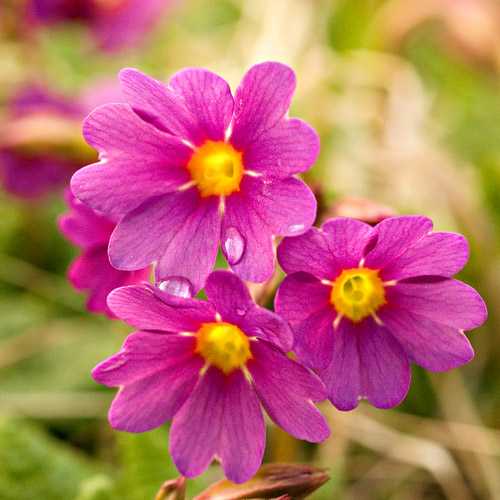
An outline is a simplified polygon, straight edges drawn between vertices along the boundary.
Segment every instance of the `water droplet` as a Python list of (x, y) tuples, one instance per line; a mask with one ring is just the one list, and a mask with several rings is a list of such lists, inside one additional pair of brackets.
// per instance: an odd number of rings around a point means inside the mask
[(241, 260), (245, 250), (246, 243), (244, 238), (240, 232), (236, 227), (231, 227), (226, 229), (223, 236), (222, 241), (222, 246), (223, 252), (227, 260), (230, 265), (235, 265)]
[(157, 285), (159, 289), (170, 294), (181, 297), (185, 298), (192, 297), (192, 285), (190, 281), (186, 278), (181, 276), (172, 276), (158, 282)]
[(304, 224), (299, 224), (295, 225), (292, 225), (289, 227), (287, 233), (288, 231), (289, 235), (293, 235), (298, 233), (302, 233), (303, 232), (305, 228)]
[(240, 316), (244, 316), (246, 313), (246, 311), (240, 308), (236, 308), (235, 311), (236, 314)]

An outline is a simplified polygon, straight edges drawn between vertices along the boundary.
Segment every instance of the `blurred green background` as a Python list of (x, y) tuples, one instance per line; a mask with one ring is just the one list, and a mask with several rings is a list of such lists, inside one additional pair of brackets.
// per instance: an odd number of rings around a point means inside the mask
[[(0, 5), (0, 149), (9, 124), (8, 100), (26, 83), (39, 82), (68, 97), (79, 95), (96, 79), (115, 78), (122, 66), (136, 67), (162, 81), (185, 66), (201, 66), (220, 74), (235, 88), (245, 71), (253, 64), (267, 60), (283, 61), (296, 71), (298, 83), (290, 114), (307, 120), (320, 133), (322, 148), (319, 160), (304, 178), (317, 193), (323, 215), (350, 215), (366, 202), (398, 214), (422, 214), (432, 218), (438, 230), (463, 232), (470, 242), (472, 256), (459, 278), (478, 289), (490, 311), (487, 323), (468, 335), (477, 355), (469, 364), (447, 373), (430, 373), (413, 365), (413, 381), (405, 402), (391, 410), (376, 410), (365, 402), (350, 413), (339, 412), (326, 402), (320, 405), (332, 427), (330, 440), (315, 446), (293, 439), (269, 423), (265, 461), (293, 461), (328, 467), (331, 480), (311, 497), (319, 500), (342, 499), (500, 499), (500, 341), (499, 320), (500, 128), (500, 4), (495, 0), (233, 0), (177, 0), (148, 34), (140, 47), (111, 53), (99, 52), (84, 25), (70, 22), (35, 30), (23, 26), (22, 1), (4, 0)], [(153, 499), (162, 482), (178, 475), (168, 456), (168, 426), (137, 436), (113, 431), (105, 417), (115, 392), (94, 382), (89, 371), (99, 362), (117, 351), (130, 329), (126, 324), (86, 312), (84, 295), (73, 290), (64, 275), (77, 252), (58, 232), (55, 219), (65, 210), (60, 188), (41, 198), (28, 200), (0, 191), (0, 498), (7, 500), (132, 500)], [(216, 463), (202, 477), (188, 481), (188, 495), (194, 495), (222, 476)]]

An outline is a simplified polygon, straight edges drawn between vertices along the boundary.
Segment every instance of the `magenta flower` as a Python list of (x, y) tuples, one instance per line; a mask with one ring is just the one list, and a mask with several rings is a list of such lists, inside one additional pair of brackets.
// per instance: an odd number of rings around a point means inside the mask
[(109, 50), (114, 50), (136, 45), (141, 42), (144, 36), (160, 18), (162, 14), (173, 0), (28, 0), (27, 7), (27, 16), (33, 24), (51, 24), (71, 20), (79, 20), (85, 23), (89, 28), (102, 49)]
[(167, 86), (133, 69), (122, 70), (120, 74), (122, 89), (129, 105), (112, 104), (100, 107), (85, 121), (83, 129), (86, 140), (99, 151), (101, 161), (78, 171), (71, 180), (74, 194), (90, 207), (107, 212), (125, 214), (111, 237), (109, 253), (112, 264), (119, 269), (129, 270), (141, 268), (155, 262), (156, 282), (164, 281), (167, 289), (181, 289), (184, 296), (192, 295), (201, 289), (215, 262), (219, 244), (231, 268), (244, 279), (258, 283), (269, 279), (274, 271), (273, 236), (302, 234), (310, 227), (315, 218), (316, 202), (310, 189), (292, 174), (307, 170), (316, 159), (319, 147), (317, 133), (302, 120), (287, 117), (287, 113), (295, 86), (295, 78), (291, 69), (279, 63), (264, 63), (253, 67), (246, 73), (233, 98), (227, 83), (218, 76), (203, 69), (186, 69), (174, 75)]
[(111, 317), (115, 317), (107, 305), (106, 300), (109, 293), (116, 288), (128, 285), (138, 284), (149, 279), (150, 269), (146, 268), (138, 271), (123, 271), (115, 269), (109, 262), (107, 251), (109, 240), (119, 217), (100, 213), (87, 207), (74, 197), (69, 189), (65, 193), (65, 198), (70, 211), (59, 218), (58, 222), (61, 232), (74, 244), (82, 249), (82, 254), (72, 263), (68, 272), (68, 277), (73, 286), (79, 290), (88, 291), (87, 308), (93, 312), (103, 312)]
[(473, 350), (463, 331), (473, 329), (484, 322), (487, 314), (484, 302), (474, 289), (450, 277), (462, 269), (468, 258), (468, 243), (460, 234), (432, 231), (432, 221), (422, 216), (404, 216), (386, 219), (373, 228), (360, 221), (340, 218), (327, 221), (320, 229), (312, 228), (302, 236), (284, 239), (278, 248), (278, 261), (288, 275), (278, 290), (275, 303), (276, 312), (289, 321), (294, 333), (294, 353), (305, 365), (317, 370), (327, 388), (329, 399), (340, 410), (354, 409), (362, 397), (378, 408), (391, 408), (403, 400), (408, 390), (410, 379), (410, 360), (432, 371), (445, 371), (468, 362), (473, 356)]
[[(5, 189), (15, 195), (25, 198), (33, 198), (38, 197), (57, 187), (69, 183), (72, 174), (86, 162), (90, 161), (93, 153), (84, 142), (79, 131), (79, 123), (84, 115), (77, 103), (39, 87), (30, 86), (23, 89), (11, 99), (6, 108), (6, 120), (0, 124), (0, 173)], [(66, 147), (60, 147), (61, 143), (55, 142), (58, 135), (67, 144), (72, 140), (73, 151)], [(82, 145), (77, 152), (79, 137)], [(78, 160), (82, 155), (85, 160)]]
[(284, 354), (291, 348), (292, 334), (286, 322), (271, 311), (257, 306), (252, 300), (244, 283), (230, 271), (218, 270), (208, 277), (205, 289), (209, 301), (175, 296), (152, 287), (126, 287), (113, 291), (108, 298), (108, 304), (115, 314), (141, 330), (128, 336), (121, 351), (96, 367), (91, 374), (97, 381), (120, 389), (110, 409), (109, 420), (115, 429), (131, 432), (144, 432), (155, 428), (173, 418), (170, 434), (170, 453), (181, 475), (192, 477), (199, 475), (208, 467), (214, 457), (220, 460), (224, 472), (231, 481), (241, 483), (251, 478), (260, 466), (265, 444), (265, 425), (260, 404), (279, 426), (296, 437), (314, 442), (328, 438), (329, 428), (322, 415), (312, 403), (326, 399), (324, 385), (315, 374)]
[(12, 194), (24, 198), (39, 198), (55, 189), (69, 184), (70, 178), (75, 171), (96, 158), (95, 152), (84, 142), (81, 131), (81, 120), (95, 107), (106, 102), (118, 102), (122, 100), (121, 94), (117, 92), (116, 84), (111, 85), (107, 82), (98, 82), (93, 84), (75, 99), (60, 95), (44, 87), (32, 85), (23, 88), (8, 101), (4, 120), (0, 121), (0, 176), (5, 189)]

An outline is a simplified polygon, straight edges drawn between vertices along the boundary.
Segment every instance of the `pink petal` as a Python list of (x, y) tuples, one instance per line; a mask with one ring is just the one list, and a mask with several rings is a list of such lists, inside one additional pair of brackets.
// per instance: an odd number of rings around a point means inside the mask
[(116, 429), (129, 432), (137, 433), (151, 430), (170, 420), (189, 397), (199, 377), (199, 372), (203, 363), (199, 357), (193, 355), (191, 358), (183, 360), (165, 370), (137, 381), (120, 389), (110, 408), (109, 417), (110, 424)]
[(432, 231), (433, 225), (430, 219), (420, 216), (409, 215), (385, 219), (377, 225), (374, 229), (378, 238), (374, 247), (366, 256), (365, 263), (365, 267), (373, 269), (379, 269), (386, 266), (416, 244)]
[(256, 139), (259, 135), (272, 127), (283, 118), (288, 111), (296, 83), (293, 71), (288, 67), (282, 64), (273, 62), (266, 62), (252, 67), (244, 76), (235, 93), (235, 105), (233, 127), (230, 142), (237, 150), (243, 150)]
[(391, 307), (396, 308), (402, 316), (409, 314), (421, 316), (440, 324), (463, 330), (469, 330), (477, 327), (485, 321), (487, 316), (486, 307), (483, 300), (473, 288), (457, 280), (447, 278), (429, 277), (410, 281), (403, 281), (394, 286), (386, 287), (386, 298)]
[(211, 197), (201, 201), (191, 212), (187, 218), (176, 228), (174, 220), (165, 220), (169, 229), (164, 231), (164, 237), (167, 242), (158, 260), (155, 270), (155, 281), (162, 286), (161, 281), (168, 291), (172, 280), (176, 281), (180, 277), (188, 282), (190, 290), (189, 294), (193, 295), (203, 288), (209, 274), (212, 270), (217, 256), (220, 239), (221, 225), (218, 197)]
[(378, 408), (390, 408), (395, 406), (403, 400), (408, 390), (411, 376), (409, 363), (404, 352), (398, 342), (382, 327), (378, 325), (371, 318), (354, 325), (350, 320), (343, 320), (335, 331), (333, 360), (325, 370), (318, 371), (319, 375), (325, 383), (330, 401), (340, 410), (350, 410), (358, 406), (359, 399), (366, 398), (373, 405)]
[(324, 232), (312, 226), (306, 233), (298, 236), (284, 238), (279, 245), (277, 251), (277, 256), (279, 264), (287, 274), (303, 271), (312, 275), (320, 279), (333, 280), (342, 270), (337, 261), (328, 242)]
[[(196, 341), (195, 337), (191, 337), (172, 334), (166, 334), (144, 331), (133, 332), (128, 336), (119, 352), (96, 366), (92, 371), (93, 378), (100, 383), (112, 387), (129, 386), (141, 380), (167, 370), (171, 367), (187, 362), (193, 355)], [(199, 357), (194, 357), (199, 360), (198, 366), (201, 370), (203, 363)]]
[(474, 352), (466, 336), (458, 329), (438, 323), (425, 317), (391, 307), (387, 307), (380, 311), (380, 316), (386, 328), (390, 331), (403, 347), (409, 359), (431, 371), (445, 371), (463, 365), (473, 358)]
[(278, 289), (275, 300), (275, 309), (277, 313), (290, 323), (294, 336), (293, 350), (298, 359), (307, 366), (314, 369), (326, 368), (332, 359), (333, 349), (333, 323), (337, 314), (329, 302), (331, 289), (309, 274), (300, 272), (287, 276)]
[(175, 301), (171, 304), (164, 302), (163, 297), (168, 294), (162, 294), (161, 291), (139, 286), (130, 286), (115, 290), (108, 296), (108, 305), (114, 313), (135, 328), (173, 332), (197, 332), (203, 322), (214, 322), (216, 312), (212, 305), (206, 301), (197, 299), (174, 297)]
[(121, 271), (114, 268), (109, 262), (107, 254), (106, 247), (101, 247), (85, 252), (72, 263), (68, 271), (68, 278), (71, 283), (76, 289), (81, 290), (88, 291), (89, 295), (87, 302), (87, 308), (93, 312), (103, 312), (107, 314), (111, 317), (115, 317), (107, 305), (107, 298), (110, 292), (119, 287), (131, 284), (136, 284), (148, 279), (149, 275), (149, 269), (144, 269), (136, 271)]
[(229, 126), (232, 117), (234, 104), (230, 88), (226, 81), (215, 74), (203, 69), (193, 68), (186, 68), (173, 75), (169, 82), (169, 86), (175, 93), (184, 97), (186, 106), (195, 117), (206, 138), (215, 141), (221, 141), (225, 139), (225, 133)]
[(246, 169), (263, 175), (267, 178), (285, 178), (297, 173), (306, 171), (312, 166), (318, 157), (320, 144), (318, 136), (313, 128), (301, 120), (294, 118), (282, 120), (246, 148), (243, 154), (243, 162)]
[(173, 419), (170, 434), (170, 453), (177, 468), (182, 475), (189, 478), (196, 477), (205, 471), (218, 451), (220, 436), (224, 418), (225, 376), (219, 369), (211, 367), (199, 381), (188, 399)]
[(365, 223), (354, 219), (342, 218), (335, 218), (327, 221), (322, 225), (321, 229), (333, 255), (339, 266), (338, 270), (354, 268), (358, 267), (361, 261), (365, 256), (367, 249), (372, 242), (376, 233), (372, 227)]
[(257, 471), (262, 461), (265, 445), (265, 436), (266, 432), (264, 419), (258, 398), (252, 386), (246, 379), (241, 370), (235, 370), (226, 378), (224, 390), (224, 399), (221, 403), (224, 409), (220, 433), (220, 440), (217, 454), (220, 459), (222, 468), (226, 476), (230, 481), (240, 484), (252, 478)]
[(122, 91), (129, 104), (137, 115), (146, 122), (151, 124), (159, 130), (188, 141), (195, 145), (200, 145), (203, 141), (203, 134), (200, 128), (197, 118), (187, 107), (184, 98), (171, 90), (164, 84), (135, 69), (127, 68), (120, 71), (119, 77)]
[(97, 210), (113, 213), (123, 214), (135, 208), (150, 197), (169, 192), (189, 181), (189, 174), (185, 167), (193, 151), (177, 138), (159, 132), (153, 127), (137, 117), (126, 104), (111, 104), (97, 108), (84, 123), (83, 129), (86, 140), (100, 152), (101, 161), (83, 168), (74, 174), (71, 183), (73, 193), (86, 204)]
[(261, 338), (269, 341), (287, 352), (291, 349), (293, 340), (292, 333), (286, 321), (267, 309), (259, 307), (252, 301), (247, 286), (233, 272), (222, 270), (216, 270), (208, 277), (205, 289), (206, 296), (215, 306), (221, 316), (222, 320), (239, 326), (248, 336)]
[[(231, 267), (241, 278), (255, 282), (264, 282), (272, 276), (274, 269), (274, 254), (272, 250), (272, 236), (301, 234), (311, 226), (316, 214), (316, 201), (311, 191), (303, 182), (295, 178), (268, 180), (245, 176), (241, 185), (241, 192), (231, 194), (226, 198), (222, 224), (222, 249)], [(228, 251), (228, 240), (234, 239), (238, 236), (241, 249), (234, 255)]]
[(468, 243), (465, 237), (459, 234), (442, 232), (435, 232), (426, 235), (417, 243), (385, 267), (382, 272), (384, 280), (399, 280), (416, 276), (431, 275), (436, 275), (449, 277), (455, 274), (461, 270), (467, 262), (469, 254), (469, 250)]
[(220, 218), (217, 197), (201, 199), (196, 188), (180, 191), (153, 198), (125, 216), (117, 226), (110, 240), (109, 254), (112, 264), (119, 269), (138, 269), (156, 261), (155, 278), (157, 282), (163, 282), (167, 290), (173, 289), (167, 282), (185, 280), (188, 285), (181, 293), (186, 296), (191, 296), (201, 289), (215, 262), (220, 236)]
[(311, 401), (323, 401), (326, 397), (325, 388), (317, 376), (299, 363), (276, 350), (269, 344), (264, 341), (253, 341), (251, 347), (254, 359), (247, 363), (254, 387), (266, 411), (273, 421), (287, 432), (300, 439), (316, 442), (325, 440), (330, 434), (328, 425), (318, 409), (313, 405)]

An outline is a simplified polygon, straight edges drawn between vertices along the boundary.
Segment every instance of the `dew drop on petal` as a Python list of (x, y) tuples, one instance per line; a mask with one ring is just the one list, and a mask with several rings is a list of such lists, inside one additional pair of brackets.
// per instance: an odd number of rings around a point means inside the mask
[(172, 276), (158, 282), (157, 285), (159, 289), (170, 294), (185, 298), (192, 297), (192, 284), (187, 278), (180, 276)]
[(246, 243), (244, 238), (240, 232), (236, 227), (231, 227), (226, 229), (223, 236), (222, 241), (222, 245), (223, 251), (229, 264), (233, 265), (237, 264), (241, 260), (245, 250)]
[(235, 308), (235, 313), (240, 316), (244, 316), (246, 313), (246, 311), (240, 308)]
[(289, 226), (287, 231), (288, 235), (292, 235), (303, 232), (305, 228), (304, 224), (298, 224)]

